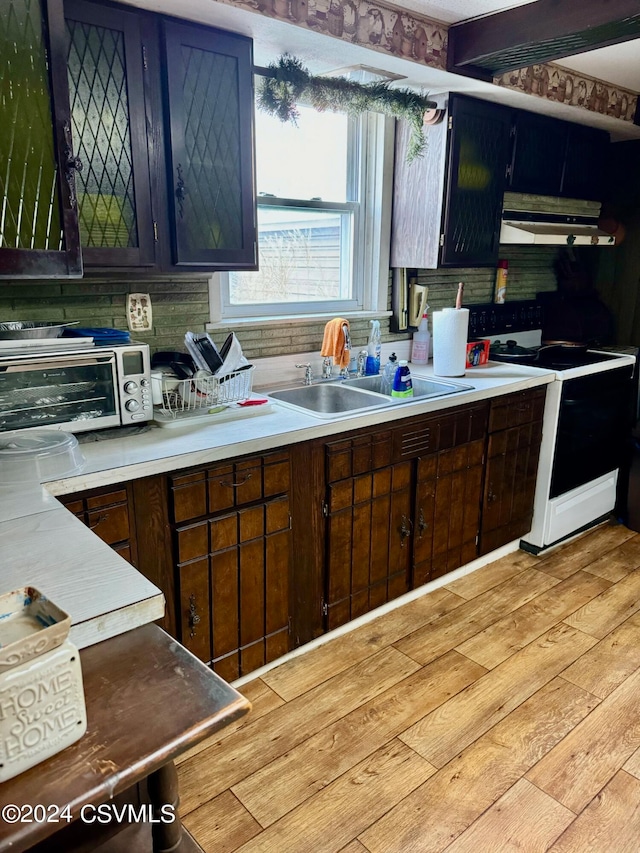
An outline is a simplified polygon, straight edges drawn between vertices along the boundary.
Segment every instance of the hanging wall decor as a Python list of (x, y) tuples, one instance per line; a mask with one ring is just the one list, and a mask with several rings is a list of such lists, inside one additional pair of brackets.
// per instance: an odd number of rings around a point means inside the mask
[(411, 138), (407, 155), (408, 162), (422, 155), (426, 147), (426, 140), (423, 130), (426, 112), (432, 124), (437, 105), (425, 95), (406, 88), (391, 88), (388, 81), (379, 81), (368, 83), (359, 83), (343, 77), (313, 76), (299, 59), (285, 54), (278, 61), (263, 69), (255, 69), (263, 78), (259, 87), (258, 105), (263, 110), (285, 121), (295, 122), (298, 116), (297, 104), (302, 101), (320, 111), (340, 111), (356, 115), (367, 111), (378, 112), (407, 121), (411, 127)]

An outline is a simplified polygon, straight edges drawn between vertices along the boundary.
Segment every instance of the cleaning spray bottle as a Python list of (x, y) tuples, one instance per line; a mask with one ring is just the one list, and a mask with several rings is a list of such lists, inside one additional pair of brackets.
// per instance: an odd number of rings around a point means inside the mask
[(413, 335), (412, 341), (411, 358), (412, 363), (417, 364), (427, 364), (429, 358), (430, 340), (430, 334), (428, 328), (428, 310), (429, 306), (425, 305), (424, 311), (417, 331)]
[(380, 371), (381, 339), (380, 326), (379, 320), (370, 320), (372, 326), (367, 347), (367, 356), (365, 368), (365, 375), (378, 375)]

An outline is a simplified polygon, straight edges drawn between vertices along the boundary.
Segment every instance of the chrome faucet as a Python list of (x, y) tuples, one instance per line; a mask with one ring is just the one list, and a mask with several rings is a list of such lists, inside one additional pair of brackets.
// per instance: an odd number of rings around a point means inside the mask
[(307, 386), (311, 385), (313, 380), (313, 374), (310, 362), (309, 363), (295, 364), (295, 368), (305, 368), (305, 373), (303, 383), (306, 387)]
[(357, 360), (357, 367), (356, 376), (361, 377), (365, 376), (366, 367), (366, 363), (368, 352), (365, 348), (358, 353)]
[(332, 366), (333, 362), (331, 357), (323, 357), (322, 368), (322, 379), (332, 379)]

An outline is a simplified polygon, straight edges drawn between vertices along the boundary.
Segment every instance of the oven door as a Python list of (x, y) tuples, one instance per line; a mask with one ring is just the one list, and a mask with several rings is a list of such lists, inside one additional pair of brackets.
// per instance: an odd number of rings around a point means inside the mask
[(0, 360), (0, 430), (4, 431), (28, 428), (53, 426), (75, 432), (117, 426), (121, 421), (117, 394), (116, 363), (113, 351), (104, 351), (99, 354), (83, 352), (52, 356), (26, 356)]
[(561, 399), (554, 457), (550, 496), (554, 498), (618, 469), (625, 457), (631, 428), (630, 405), (633, 390), (632, 377), (633, 367), (629, 365), (618, 368), (564, 381)]

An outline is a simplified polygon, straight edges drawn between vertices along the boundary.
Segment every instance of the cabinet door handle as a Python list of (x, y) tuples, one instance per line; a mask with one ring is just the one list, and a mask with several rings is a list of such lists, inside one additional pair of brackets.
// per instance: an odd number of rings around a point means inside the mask
[(65, 142), (65, 147), (63, 152), (64, 158), (64, 175), (69, 191), (69, 199), (71, 208), (75, 209), (77, 206), (77, 198), (75, 184), (75, 171), (80, 172), (83, 168), (83, 163), (81, 159), (73, 155), (71, 128), (69, 122), (65, 122), (63, 126), (63, 131)]
[(94, 529), (103, 523), (108, 520), (108, 515), (102, 514), (97, 517), (93, 523), (88, 524), (89, 529)]
[(175, 195), (178, 202), (178, 212), (181, 219), (184, 218), (184, 203), (187, 193), (187, 189), (184, 180), (182, 170), (182, 165), (178, 163), (177, 170), (177, 180), (175, 192)]
[(401, 540), (401, 547), (404, 547), (405, 543), (405, 539), (411, 534), (411, 523), (409, 519), (404, 515), (402, 515), (401, 520), (400, 532)]
[(193, 638), (196, 634), (195, 627), (200, 623), (201, 619), (197, 612), (197, 607), (194, 593), (191, 594), (189, 600), (189, 617), (188, 622), (190, 630), (190, 637)]
[(494, 493), (491, 486), (490, 485), (489, 490), (487, 496), (487, 503), (492, 503), (497, 500), (497, 494)]
[(424, 531), (428, 528), (428, 524), (424, 517), (423, 509), (420, 508), (418, 524), (419, 534), (419, 538), (421, 538)]
[(251, 479), (252, 475), (249, 471), (244, 478), (238, 481), (226, 481), (220, 480), (219, 485), (224, 487), (231, 488), (235, 488), (239, 487), (243, 485)]

